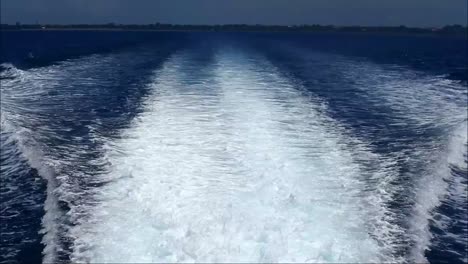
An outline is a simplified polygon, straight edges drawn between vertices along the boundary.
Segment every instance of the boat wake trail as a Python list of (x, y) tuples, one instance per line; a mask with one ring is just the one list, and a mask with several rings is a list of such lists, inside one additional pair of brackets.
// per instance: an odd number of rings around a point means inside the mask
[[(55, 259), (55, 252), (59, 251), (60, 243), (58, 234), (62, 228), (63, 216), (54, 191), (58, 187), (55, 177), (54, 163), (47, 159), (42, 151), (44, 147), (37, 139), (31, 128), (22, 125), (25, 118), (33, 122), (38, 121), (33, 110), (24, 107), (24, 101), (34, 101), (39, 96), (45, 93), (44, 89), (38, 89), (33, 92), (28, 88), (15, 85), (21, 82), (26, 82), (30, 79), (34, 78), (33, 74), (20, 70), (9, 64), (3, 64), (4, 70), (1, 76), (3, 80), (2, 85), (1, 116), (2, 182), (6, 188), (1, 192), (6, 201), (4, 205), (3, 212), (8, 214), (17, 211), (12, 217), (8, 219), (9, 228), (14, 229), (23, 223), (22, 217), (31, 223), (30, 229), (34, 227), (34, 220), (27, 219), (42, 213), (42, 205), (45, 213), (42, 219), (42, 227), (40, 231), (43, 235), (42, 243), (46, 245), (43, 252), (46, 256), (45, 261), (49, 262)], [(33, 230), (25, 229), (22, 243), (34, 243), (35, 238)], [(4, 248), (12, 254), (4, 259), (9, 260), (21, 251), (16, 245), (10, 245)], [(13, 192), (8, 192), (8, 190), (17, 190), (21, 193)], [(29, 199), (24, 199), (23, 195), (28, 195)], [(29, 211), (32, 216), (24, 214)], [(19, 236), (13, 232), (11, 236)], [(45, 197), (40, 193), (45, 192)], [(37, 209), (27, 209), (37, 207)], [(45, 191), (43, 186), (46, 185)]]
[[(92, 195), (94, 188), (104, 184), (97, 176), (107, 166), (102, 156), (102, 145), (99, 140), (103, 137), (112, 138), (114, 131), (126, 125), (128, 119), (138, 110), (139, 100), (145, 93), (140, 84), (146, 81), (145, 74), (152, 71), (166, 56), (162, 49), (157, 50), (144, 48), (134, 50), (116, 53), (83, 57), (58, 63), (50, 66), (20, 70), (11, 65), (2, 65), (1, 110), (1, 154), (0, 158), (2, 183), (2, 216), (8, 217), (7, 227), (2, 229), (2, 237), (8, 237), (9, 243), (1, 253), (7, 263), (17, 262), (33, 262), (42, 256), (45, 263), (66, 262), (69, 258), (72, 238), (68, 232), (78, 219), (86, 218), (85, 205), (92, 203)], [(125, 89), (119, 89), (119, 85), (125, 85), (129, 82)], [(36, 224), (37, 219), (42, 219), (42, 223)], [(29, 256), (34, 251), (35, 257)], [(43, 246), (38, 242), (42, 239)]]
[[(387, 207), (392, 214), (390, 223), (400, 226), (404, 233), (395, 233), (398, 238), (395, 254), (407, 260), (421, 263), (430, 260), (438, 262), (448, 259), (466, 262), (468, 250), (466, 248), (468, 230), (466, 225), (467, 169), (467, 115), (466, 108), (468, 97), (466, 88), (462, 83), (447, 79), (447, 76), (435, 76), (400, 65), (380, 65), (364, 58), (352, 57), (277, 44), (269, 53), (266, 47), (264, 52), (282, 68), (306, 87), (306, 91), (319, 96), (327, 103), (329, 115), (340, 122), (348, 133), (371, 145), (372, 151), (379, 154), (381, 160), (386, 156), (388, 173), (382, 177), (391, 181), (384, 180), (378, 189), (385, 193)], [(370, 184), (371, 189), (376, 187)]]
[(237, 40), (227, 43), (221, 38), (187, 45), (174, 41), (70, 59), (41, 67), (20, 70), (9, 64), (2, 64), (0, 156), (2, 218), (8, 223), (0, 230), (7, 243), (0, 250), (1, 262), (34, 262), (43, 257), (43, 263), (80, 262), (92, 263), (209, 262), (233, 262), (398, 263), (435, 261), (448, 259), (466, 262), (468, 196), (466, 87), (459, 83), (398, 65), (377, 64), (365, 59), (320, 52), (295, 46), (266, 44), (262, 47)]
[(363, 72), (367, 72), (365, 83), (374, 84), (374, 89), (364, 88), (370, 97), (391, 109), (395, 114), (404, 118), (405, 122), (393, 124), (395, 130), (405, 134), (414, 133), (420, 136), (418, 140), (407, 141), (406, 146), (394, 151), (393, 156), (406, 157), (406, 162), (407, 171), (401, 174), (408, 177), (408, 185), (413, 187), (407, 190), (406, 199), (411, 202), (411, 209), (409, 215), (401, 218), (407, 222), (411, 248), (407, 258), (419, 263), (428, 262), (427, 255), (431, 251), (452, 255), (462, 262), (466, 262), (468, 250), (464, 250), (464, 255), (447, 249), (443, 244), (450, 245), (450, 248), (463, 248), (468, 240), (467, 236), (466, 217), (468, 208), (466, 202), (468, 181), (467, 168), (467, 113), (466, 108), (468, 97), (467, 88), (454, 81), (448, 80), (441, 76), (429, 76), (413, 71), (401, 71), (401, 69), (386, 69), (365, 63), (360, 63), (352, 70), (351, 77), (357, 79)]
[(218, 51), (209, 67), (200, 69), (195, 57), (188, 51), (175, 55), (160, 69), (151, 85), (152, 91), (144, 103), (144, 110), (121, 135), (118, 139), (107, 141), (105, 155), (110, 165), (107, 173), (100, 175), (110, 182), (97, 191), (95, 197), (97, 204), (88, 208), (90, 217), (73, 228), (74, 241), (72, 262), (339, 262), (368, 262), (401, 261), (392, 254), (397, 242), (396, 236), (402, 232), (396, 225), (391, 225), (392, 215), (384, 206), (391, 195), (386, 190), (386, 184), (391, 181), (392, 173), (382, 159), (368, 150), (365, 144), (346, 135), (337, 123), (325, 115), (320, 100), (305, 96), (287, 79), (265, 60), (239, 50), (225, 48)]

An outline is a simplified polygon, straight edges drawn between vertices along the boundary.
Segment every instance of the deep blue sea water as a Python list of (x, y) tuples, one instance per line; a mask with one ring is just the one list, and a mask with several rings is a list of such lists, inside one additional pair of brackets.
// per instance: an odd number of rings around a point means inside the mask
[(1, 128), (0, 139), (1, 263), (114, 262), (325, 262), (355, 263), (396, 262), (468, 263), (467, 82), (467, 39), (447, 37), (378, 35), (367, 34), (171, 32), (7, 31), (1, 33)]

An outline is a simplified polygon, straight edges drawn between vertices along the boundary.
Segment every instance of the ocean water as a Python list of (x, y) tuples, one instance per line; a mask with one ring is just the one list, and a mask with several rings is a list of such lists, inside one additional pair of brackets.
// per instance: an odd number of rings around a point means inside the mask
[(200, 262), (314, 262), (324, 263), (391, 262), (466, 263), (468, 259), (468, 223), (467, 122), (468, 84), (466, 38), (302, 33), (236, 33), (23, 31), (2, 33), (0, 167), (1, 235), (0, 263), (58, 263), (81, 262), (101, 263)]

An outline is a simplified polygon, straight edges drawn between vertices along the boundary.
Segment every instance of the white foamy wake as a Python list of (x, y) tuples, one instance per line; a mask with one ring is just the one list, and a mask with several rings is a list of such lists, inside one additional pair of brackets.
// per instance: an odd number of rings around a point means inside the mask
[(73, 230), (74, 241), (72, 262), (327, 262), (372, 262), (393, 261), (391, 245), (388, 241), (393, 239), (383, 204), (386, 198), (386, 194), (366, 193), (363, 176), (368, 174), (356, 159), (377, 159), (357, 142), (351, 149), (350, 141), (336, 124), (320, 111), (319, 102), (301, 95), (291, 82), (284, 78), (268, 63), (259, 63), (236, 50), (223, 50), (218, 53), (210, 78), (196, 80), (203, 69), (190, 59), (190, 52), (177, 54), (155, 74), (152, 93), (146, 100), (144, 112), (135, 119), (131, 127), (122, 133), (121, 139), (107, 142), (107, 158), (111, 165), (106, 177), (113, 181), (101, 188), (95, 198), (100, 202), (90, 209), (91, 218), (78, 224)]
[[(448, 196), (456, 197), (466, 189), (466, 184), (461, 181), (460, 177), (453, 174), (451, 170), (453, 166), (466, 170), (466, 159), (467, 129), (466, 125), (467, 115), (466, 109), (467, 101), (467, 94), (466, 89), (451, 81), (439, 78), (413, 76), (393, 76), (394, 80), (384, 84), (384, 87), (380, 87), (376, 90), (386, 99), (389, 106), (404, 113), (406, 117), (410, 118), (415, 125), (421, 127), (431, 127), (435, 129), (444, 129), (446, 134), (440, 140), (419, 149), (415, 149), (413, 158), (426, 161), (425, 167), (420, 169), (421, 176), (416, 182), (415, 191), (415, 202), (412, 216), (410, 220), (410, 233), (415, 236), (411, 255), (411, 259), (419, 263), (427, 261), (425, 254), (430, 247), (433, 236), (430, 229), (430, 221), (439, 222), (434, 217), (434, 212)], [(457, 238), (463, 240), (467, 234), (456, 234)], [(449, 186), (450, 182), (455, 190), (450, 190)]]
[[(44, 93), (44, 90), (37, 86), (34, 91), (30, 85), (20, 85), (33, 79), (35, 74), (15, 68), (12, 64), (1, 64), (6, 70), (1, 74), (2, 81), (0, 101), (1, 125), (1, 130), (6, 136), (2, 140), (15, 142), (21, 155), (28, 163), (30, 167), (36, 169), (43, 179), (47, 181), (47, 196), (44, 206), (45, 214), (42, 220), (42, 231), (43, 237), (42, 241), (45, 245), (43, 252), (45, 263), (50, 263), (55, 261), (55, 254), (60, 243), (57, 242), (58, 236), (58, 218), (60, 218), (57, 199), (53, 193), (57, 186), (54, 172), (53, 165), (45, 160), (42, 148), (34, 138), (31, 129), (25, 128), (17, 125), (17, 120), (25, 117), (22, 112), (24, 105), (21, 104), (25, 97), (31, 100), (37, 95)], [(15, 166), (14, 163), (9, 166)], [(36, 179), (29, 179), (33, 181)]]
[[(38, 173), (47, 183), (47, 195), (44, 204), (45, 213), (42, 219), (42, 244), (44, 244), (43, 255), (43, 263), (57, 263), (60, 258), (67, 254), (63, 241), (67, 239), (68, 222), (64, 210), (60, 209), (59, 200), (65, 201), (76, 200), (80, 190), (68, 182), (75, 180), (80, 172), (74, 166), (74, 174), (64, 172), (63, 168), (69, 164), (73, 166), (70, 156), (75, 157), (82, 156), (89, 151), (85, 146), (70, 148), (66, 146), (49, 145), (45, 143), (48, 137), (60, 137), (51, 125), (52, 115), (47, 110), (56, 107), (63, 110), (67, 94), (61, 90), (66, 82), (72, 82), (71, 75), (79, 78), (81, 72), (97, 66), (96, 61), (103, 64), (105, 60), (99, 60), (99, 56), (91, 56), (65, 62), (55, 65), (27, 70), (20, 70), (9, 64), (2, 64), (3, 70), (0, 77), (2, 78), (0, 107), (1, 117), (1, 130), (7, 135), (1, 140), (14, 141), (20, 154), (27, 162), (30, 167), (36, 169)], [(65, 93), (65, 97), (49, 96), (50, 92)], [(71, 207), (70, 213), (73, 217), (78, 214), (76, 208)], [(36, 181), (31, 177), (30, 181)]]
[[(436, 154), (434, 164), (428, 167), (428, 173), (417, 182), (416, 203), (414, 207), (414, 212), (411, 221), (411, 233), (416, 236), (415, 245), (412, 250), (411, 255), (412, 259), (420, 263), (428, 263), (425, 253), (431, 245), (434, 236), (430, 230), (430, 221), (433, 221), (434, 225), (445, 231), (444, 237), (450, 236), (454, 239), (462, 244), (466, 245), (467, 241), (465, 230), (459, 233), (452, 233), (445, 228), (446, 222), (451, 221), (450, 217), (437, 214), (434, 210), (441, 206), (444, 201), (449, 201), (453, 207), (459, 206), (462, 211), (461, 221), (468, 221), (466, 214), (467, 191), (467, 184), (465, 179), (453, 174), (452, 170), (453, 166), (460, 170), (466, 171), (467, 169), (467, 125), (466, 120), (464, 123), (455, 128), (446, 141), (446, 145), (442, 147)], [(466, 262), (466, 254), (460, 258), (462, 262)], [(454, 215), (453, 218), (458, 217)]]
[[(428, 262), (425, 255), (431, 245), (433, 237), (430, 228), (431, 221), (445, 231), (444, 224), (435, 218), (435, 210), (447, 199), (458, 199), (460, 205), (466, 204), (467, 181), (452, 173), (453, 166), (465, 171), (467, 166), (467, 112), (468, 94), (466, 88), (454, 81), (448, 80), (441, 76), (436, 77), (394, 66), (383, 67), (367, 62), (359, 62), (348, 68), (344, 75), (353, 80), (367, 84), (361, 87), (370, 97), (380, 104), (390, 108), (398, 115), (405, 118), (414, 131), (421, 133), (428, 130), (437, 131), (442, 135), (435, 136), (431, 142), (413, 146), (410, 153), (394, 153), (395, 156), (407, 156), (408, 160), (419, 161), (419, 167), (416, 172), (412, 172), (411, 179), (415, 180), (413, 213), (408, 220), (409, 234), (412, 238), (413, 244), (409, 258), (418, 263)], [(454, 238), (466, 244), (466, 233), (452, 234)], [(463, 221), (468, 221), (465, 216)]]

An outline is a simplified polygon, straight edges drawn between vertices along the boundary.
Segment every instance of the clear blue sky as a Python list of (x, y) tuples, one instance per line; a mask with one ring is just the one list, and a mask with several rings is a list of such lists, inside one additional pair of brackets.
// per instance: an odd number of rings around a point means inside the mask
[(467, 24), (467, 0), (1, 0), (1, 23), (14, 23), (18, 21), (24, 23), (58, 23), (62, 24), (85, 23), (106, 23), (110, 22), (144, 24), (159, 22), (164, 23), (187, 24), (230, 24), (234, 23), (257, 24), (280, 24), (284, 25), (297, 24), (369, 25), (403, 25), (424, 27), (439, 26), (449, 24)]

